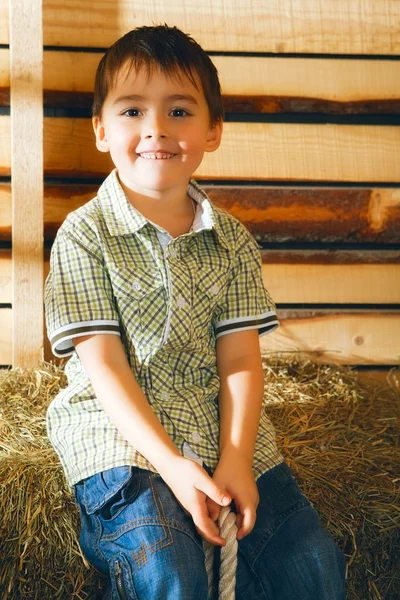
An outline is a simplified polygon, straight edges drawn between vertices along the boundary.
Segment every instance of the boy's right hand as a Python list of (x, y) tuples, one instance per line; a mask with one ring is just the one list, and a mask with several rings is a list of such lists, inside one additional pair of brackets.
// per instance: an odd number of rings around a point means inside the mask
[(207, 541), (215, 545), (224, 546), (226, 542), (219, 534), (219, 529), (215, 521), (211, 518), (206, 501), (208, 497), (221, 506), (227, 506), (231, 503), (232, 499), (225, 491), (218, 487), (214, 481), (201, 466), (193, 461), (182, 456), (175, 456), (172, 461), (168, 461), (168, 468), (160, 474), (170, 488), (185, 511), (190, 514), (193, 519), (196, 529), (201, 536)]

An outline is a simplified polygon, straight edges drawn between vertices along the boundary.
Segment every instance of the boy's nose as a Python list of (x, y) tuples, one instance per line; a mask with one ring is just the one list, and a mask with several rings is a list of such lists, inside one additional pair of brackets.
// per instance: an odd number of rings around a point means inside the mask
[(144, 131), (145, 139), (161, 139), (167, 137), (167, 133), (164, 120), (155, 116), (147, 122)]
[(163, 133), (159, 132), (158, 132), (155, 130), (151, 132), (149, 132), (145, 135), (145, 139), (153, 139), (151, 138), (158, 139), (162, 139), (167, 137), (167, 135)]

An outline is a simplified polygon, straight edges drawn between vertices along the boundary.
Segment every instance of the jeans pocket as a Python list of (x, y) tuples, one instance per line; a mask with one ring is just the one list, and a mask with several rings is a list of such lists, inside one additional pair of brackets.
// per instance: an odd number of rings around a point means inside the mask
[(137, 467), (123, 466), (113, 468), (97, 474), (85, 480), (83, 484), (83, 493), (82, 502), (88, 515), (97, 515), (101, 516), (103, 520), (113, 520), (127, 505), (132, 503), (139, 493), (140, 487), (140, 477)]

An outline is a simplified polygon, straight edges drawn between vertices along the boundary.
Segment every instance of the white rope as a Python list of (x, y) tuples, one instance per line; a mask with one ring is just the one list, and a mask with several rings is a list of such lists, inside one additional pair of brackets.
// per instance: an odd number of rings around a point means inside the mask
[[(236, 536), (237, 532), (236, 519), (236, 515), (231, 511), (229, 507), (223, 507), (220, 512), (218, 522), (220, 534), (226, 541), (226, 545), (221, 548), (221, 557), (220, 564), (218, 600), (235, 600), (235, 595), (236, 574), (237, 562), (237, 552), (238, 544)], [(205, 556), (205, 562), (208, 579), (209, 595), (211, 598), (213, 579), (213, 564), (214, 546), (208, 542), (204, 542)]]

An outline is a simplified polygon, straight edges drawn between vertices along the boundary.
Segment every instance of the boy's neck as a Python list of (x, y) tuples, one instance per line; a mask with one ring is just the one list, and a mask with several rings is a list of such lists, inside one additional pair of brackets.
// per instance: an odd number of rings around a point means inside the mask
[(121, 186), (130, 204), (144, 216), (148, 220), (158, 225), (170, 233), (173, 237), (177, 237), (189, 231), (192, 225), (194, 216), (194, 203), (187, 193), (188, 182), (167, 190), (135, 190), (128, 186), (119, 178)]

